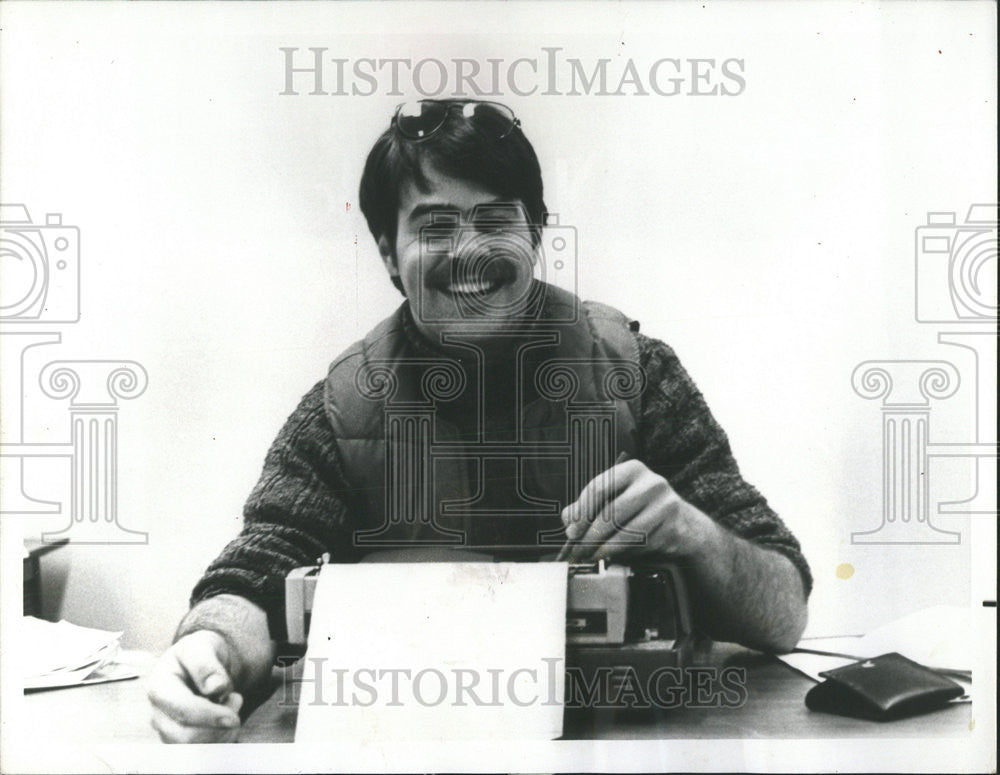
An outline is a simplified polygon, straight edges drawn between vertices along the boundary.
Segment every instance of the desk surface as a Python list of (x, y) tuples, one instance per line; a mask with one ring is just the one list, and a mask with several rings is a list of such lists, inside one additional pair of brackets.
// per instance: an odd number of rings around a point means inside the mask
[[(621, 714), (611, 710), (566, 711), (564, 739), (637, 739), (836, 738), (924, 738), (968, 736), (972, 711), (970, 704), (958, 704), (927, 715), (882, 724), (808, 711), (803, 698), (813, 682), (776, 659), (728, 644), (716, 644), (710, 657), (713, 665), (746, 667), (748, 699), (740, 708), (680, 708), (641, 715)], [(24, 697), (24, 727), (58, 740), (94, 743), (139, 743), (159, 740), (149, 725), (149, 708), (143, 679), (32, 693)], [(246, 718), (239, 741), (251, 743), (280, 743), (293, 741), (296, 709), (278, 705), (283, 691), (276, 673), (274, 693)], [(148, 671), (148, 662), (139, 669)]]

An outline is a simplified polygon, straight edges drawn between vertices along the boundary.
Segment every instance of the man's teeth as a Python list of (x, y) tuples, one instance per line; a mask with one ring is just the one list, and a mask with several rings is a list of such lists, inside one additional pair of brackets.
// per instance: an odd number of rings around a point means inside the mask
[(466, 282), (451, 283), (447, 286), (447, 290), (452, 293), (466, 294), (469, 293), (482, 293), (487, 292), (495, 288), (497, 284), (496, 282)]

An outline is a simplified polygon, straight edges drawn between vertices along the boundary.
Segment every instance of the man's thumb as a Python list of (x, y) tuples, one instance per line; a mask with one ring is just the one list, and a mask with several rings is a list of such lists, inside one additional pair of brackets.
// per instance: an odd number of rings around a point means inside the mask
[(184, 660), (187, 671), (199, 693), (214, 700), (224, 700), (233, 688), (231, 679), (218, 653), (213, 649), (205, 649), (203, 643), (198, 643), (199, 648), (188, 651)]
[(228, 677), (220, 668), (206, 673), (198, 682), (200, 693), (204, 696), (218, 700), (222, 700), (231, 692), (231, 685)]

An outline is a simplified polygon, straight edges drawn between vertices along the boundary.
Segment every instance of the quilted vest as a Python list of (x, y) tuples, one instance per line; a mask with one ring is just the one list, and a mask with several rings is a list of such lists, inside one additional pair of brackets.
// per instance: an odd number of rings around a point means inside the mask
[(324, 408), (335, 436), (354, 526), (354, 547), (362, 554), (389, 548), (447, 546), (485, 551), (499, 557), (526, 558), (556, 551), (565, 539), (559, 511), (578, 497), (586, 482), (613, 464), (620, 452), (636, 455), (636, 417), (645, 381), (629, 319), (612, 307), (580, 300), (567, 292), (547, 285), (540, 315), (531, 328), (485, 339), (471, 328), (451, 341), (468, 355), (445, 354), (429, 345), (417, 332), (406, 303), (332, 363), (324, 388)]

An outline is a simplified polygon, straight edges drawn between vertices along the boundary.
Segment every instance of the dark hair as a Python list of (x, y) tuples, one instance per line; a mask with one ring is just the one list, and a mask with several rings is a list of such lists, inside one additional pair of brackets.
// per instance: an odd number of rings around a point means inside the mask
[[(540, 227), (544, 225), (547, 212), (543, 199), (543, 187), (539, 163), (533, 148), (518, 125), (502, 139), (492, 139), (452, 111), (444, 125), (427, 139), (414, 141), (402, 136), (393, 125), (378, 138), (368, 156), (360, 184), (359, 203), (373, 237), (377, 240), (386, 235), (395, 248), (401, 189), (410, 181), (424, 191), (429, 184), (420, 166), (425, 162), (441, 172), (455, 178), (475, 183), (499, 196), (520, 200), (525, 206), (530, 224)], [(447, 104), (464, 105), (468, 100), (448, 100)], [(402, 292), (402, 284), (393, 276), (393, 284)], [(539, 236), (536, 229), (533, 236), (536, 244)]]

